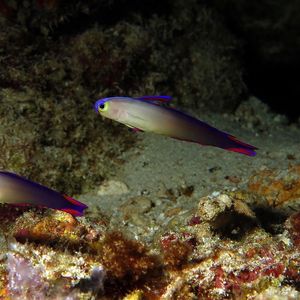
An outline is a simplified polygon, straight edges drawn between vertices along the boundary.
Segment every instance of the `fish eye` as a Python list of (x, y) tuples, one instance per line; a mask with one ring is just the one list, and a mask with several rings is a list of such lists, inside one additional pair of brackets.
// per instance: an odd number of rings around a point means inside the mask
[(98, 111), (101, 112), (103, 112), (107, 110), (108, 108), (108, 103), (106, 102), (102, 103), (100, 103), (98, 107)]

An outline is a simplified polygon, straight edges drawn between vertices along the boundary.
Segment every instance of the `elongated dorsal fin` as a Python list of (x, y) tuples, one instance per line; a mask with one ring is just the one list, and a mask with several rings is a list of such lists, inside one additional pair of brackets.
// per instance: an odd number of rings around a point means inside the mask
[(135, 97), (134, 99), (146, 101), (161, 102), (169, 102), (173, 99), (172, 98), (171, 96), (142, 96), (140, 97)]

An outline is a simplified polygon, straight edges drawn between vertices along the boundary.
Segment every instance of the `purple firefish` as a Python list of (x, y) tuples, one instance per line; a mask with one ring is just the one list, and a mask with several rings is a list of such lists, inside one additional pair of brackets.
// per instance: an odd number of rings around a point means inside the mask
[(29, 180), (23, 177), (16, 174), (4, 171), (0, 171), (0, 203), (6, 203), (16, 205), (34, 205), (39, 207), (43, 207), (55, 209), (67, 212), (74, 216), (82, 216), (84, 211), (87, 207), (86, 205), (76, 200), (69, 196), (60, 193), (47, 187), (35, 182)]
[(180, 140), (197, 143), (203, 145), (208, 145), (243, 154), (250, 156), (255, 156), (257, 147), (250, 145), (239, 140), (232, 135), (217, 129), (206, 123), (187, 114), (172, 108), (160, 105), (171, 100), (170, 96), (144, 96), (139, 98), (123, 97), (113, 97), (100, 99), (95, 102), (94, 109), (103, 116), (115, 120), (137, 131), (146, 131), (168, 136)]

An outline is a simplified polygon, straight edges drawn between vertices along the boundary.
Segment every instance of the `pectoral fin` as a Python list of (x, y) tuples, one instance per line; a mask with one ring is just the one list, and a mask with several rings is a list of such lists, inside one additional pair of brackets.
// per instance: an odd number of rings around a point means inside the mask
[(131, 131), (136, 132), (144, 132), (144, 131), (140, 129), (127, 124), (125, 124), (126, 126), (130, 128)]
[(130, 129), (134, 132), (144, 132), (144, 131), (138, 128), (131, 127), (133, 128)]

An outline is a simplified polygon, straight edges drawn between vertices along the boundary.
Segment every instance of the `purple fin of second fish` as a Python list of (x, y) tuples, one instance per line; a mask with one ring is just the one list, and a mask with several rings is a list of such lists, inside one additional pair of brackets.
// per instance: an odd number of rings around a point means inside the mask
[[(70, 207), (61, 208), (57, 208), (55, 209), (60, 210), (70, 214), (77, 217), (82, 216), (83, 216), (84, 211), (88, 206), (78, 201), (67, 195), (62, 195), (64, 194), (60, 195), (67, 201), (70, 203)], [(38, 204), (36, 205), (29, 203), (8, 203), (9, 205), (17, 207), (32, 207), (34, 206), (40, 208), (51, 208), (51, 206), (39, 205)]]
[(134, 99), (146, 101), (161, 102), (169, 102), (173, 99), (172, 98), (171, 96), (143, 96), (139, 97), (132, 98)]
[(61, 210), (71, 214), (74, 216), (82, 216), (84, 212), (85, 209), (89, 207), (88, 206), (81, 202), (65, 194), (60, 195), (71, 204), (73, 208), (62, 208)]
[[(2, 179), (3, 181), (8, 180), (11, 186), (10, 190), (0, 190), (3, 194), (3, 198), (5, 199), (5, 195), (11, 190), (23, 190), (24, 196), (23, 194), (24, 199), (17, 198), (15, 202), (11, 201), (7, 204), (11, 204), (15, 206), (30, 206), (34, 205), (38, 207), (43, 207), (55, 209), (64, 211), (69, 213), (75, 216), (82, 216), (84, 211), (88, 206), (76, 200), (69, 196), (60, 193), (38, 183), (21, 176), (14, 173), (4, 171), (0, 171), (0, 183)], [(0, 202), (5, 203), (5, 200)]]

